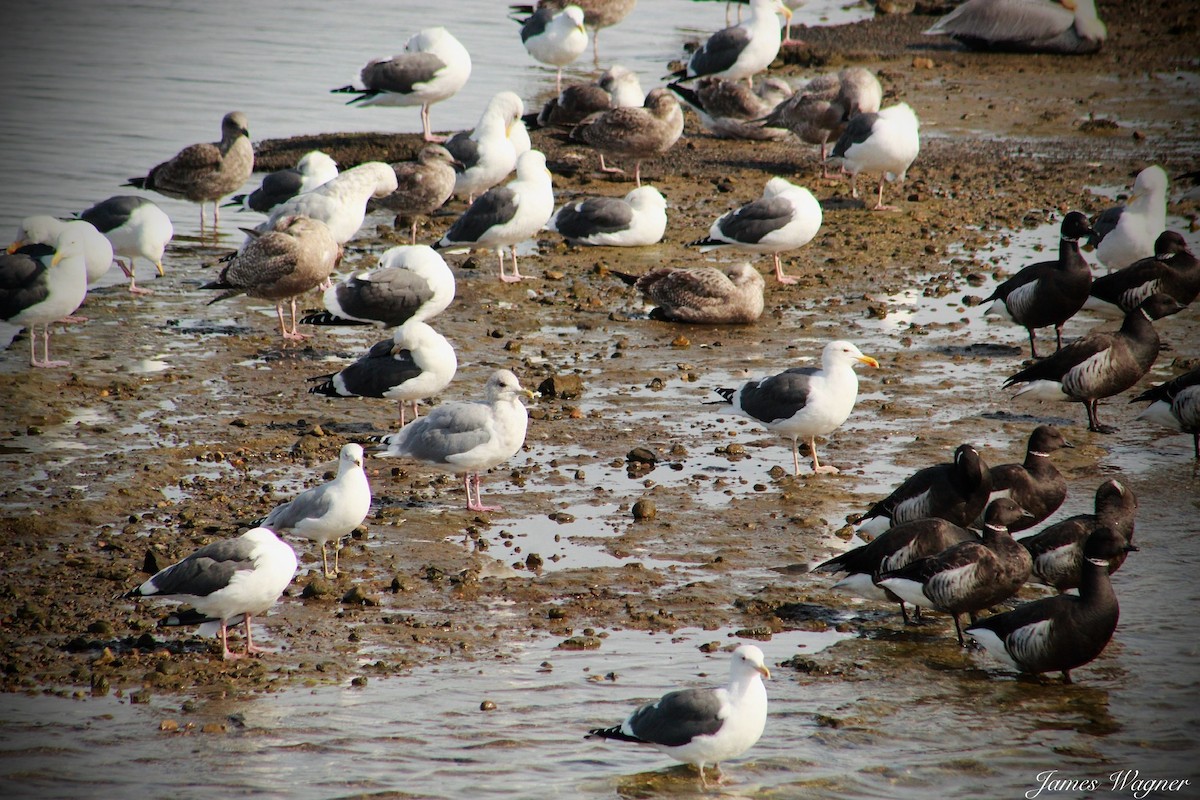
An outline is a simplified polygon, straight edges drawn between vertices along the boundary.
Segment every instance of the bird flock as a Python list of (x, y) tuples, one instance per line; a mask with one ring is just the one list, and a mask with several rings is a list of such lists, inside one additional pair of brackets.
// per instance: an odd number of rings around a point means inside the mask
[[(455, 277), (442, 255), (482, 248), (496, 252), (501, 282), (522, 281), (516, 249), (546, 229), (576, 246), (637, 248), (658, 244), (667, 228), (667, 197), (644, 181), (643, 163), (674, 148), (684, 130), (683, 102), (713, 136), (754, 141), (794, 138), (819, 148), (822, 173), (835, 163), (849, 177), (853, 197), (860, 172), (879, 178), (873, 211), (896, 211), (883, 201), (886, 184), (903, 180), (920, 153), (919, 117), (903, 99), (882, 108), (883, 91), (875, 74), (852, 67), (794, 86), (764, 73), (775, 60), (800, 2), (751, 0), (745, 18), (711, 35), (647, 94), (632, 71), (612, 64), (595, 81), (563, 86), (562, 69), (592, 48), (599, 68), (598, 32), (627, 16), (635, 0), (593, 0), (572, 4), (545, 1), (511, 9), (530, 57), (555, 69), (555, 96), (532, 114), (514, 92), (500, 92), (485, 106), (474, 129), (446, 137), (433, 133), (429, 107), (454, 96), (471, 76), (471, 56), (445, 26), (415, 32), (399, 53), (367, 62), (355, 83), (331, 90), (359, 106), (418, 106), (424, 145), (412, 162), (366, 162), (342, 170), (325, 152), (312, 151), (250, 193), (234, 195), (252, 175), (254, 157), (246, 113), (226, 113), (218, 142), (191, 145), (126, 185), (199, 204), (202, 232), (209, 202), (215, 231), (220, 206), (267, 214), (204, 287), (216, 302), (241, 295), (274, 303), (284, 341), (305, 339), (298, 326), (366, 325), (389, 334), (340, 371), (312, 377), (309, 392), (333, 398), (387, 398), (398, 403), (399, 431), (341, 448), (336, 478), (297, 494), (236, 539), (214, 541), (148, 579), (125, 597), (166, 597), (191, 603), (200, 621), (217, 624), (225, 659), (254, 653), (250, 618), (267, 612), (296, 575), (297, 557), (280, 533), (318, 544), (325, 576), (337, 577), (339, 544), (368, 518), (372, 499), (364, 458), (403, 458), (461, 476), (468, 511), (483, 512), (482, 475), (522, 450), (529, 420), (524, 400), (534, 397), (507, 368), (493, 371), (476, 400), (440, 402), (422, 417), (418, 404), (445, 392), (459, 369), (453, 345), (429, 324), (455, 300)], [(1012, 669), (1069, 674), (1098, 656), (1115, 632), (1119, 608), (1110, 577), (1133, 550), (1134, 496), (1117, 478), (1098, 487), (1094, 511), (1038, 529), (1066, 500), (1066, 484), (1051, 455), (1073, 445), (1051, 424), (1032, 430), (1024, 463), (989, 467), (978, 449), (964, 442), (950, 461), (920, 469), (860, 515), (857, 528), (865, 542), (814, 567), (819, 573), (845, 573), (832, 588), (863, 598), (898, 603), (905, 623), (927, 608), (951, 615), (960, 645), (970, 636)], [(1180, 234), (1166, 229), (1167, 173), (1153, 165), (1138, 174), (1127, 202), (1090, 219), (1076, 210), (1062, 216), (1057, 258), (1018, 268), (991, 293), (989, 311), (1027, 329), (1032, 360), (1002, 382), (1024, 398), (1084, 404), (1090, 432), (1109, 432), (1097, 417), (1098, 402), (1134, 388), (1152, 368), (1163, 345), (1155, 322), (1187, 308), (1200, 293), (1200, 267)], [(146, 197), (118, 194), (66, 220), (43, 215), (26, 218), (0, 265), (0, 318), (30, 330), (31, 365), (50, 369), (49, 327), (71, 317), (115, 259), (137, 294), (135, 259), (150, 262), (160, 274), (174, 228), (166, 214)], [(765, 655), (748, 644), (733, 651), (728, 687), (674, 691), (588, 737), (648, 744), (701, 770), (742, 754), (762, 736), (767, 716)], [(800, 444), (806, 445), (814, 476), (839, 471), (817, 457), (817, 438), (832, 435), (852, 414), (859, 390), (855, 366), (886, 367), (847, 340), (825, 343), (818, 367), (801, 366), (714, 391), (732, 410), (791, 443), (794, 474), (801, 475)], [(1095, 52), (1106, 36), (1091, 0), (1076, 0), (1074, 13), (1048, 2), (1016, 20), (1017, 0), (968, 0), (928, 30), (974, 47), (1069, 54)], [(752, 324), (764, 313), (764, 278), (750, 261), (711, 267), (658, 266), (641, 274), (612, 270), (655, 307), (650, 317), (677, 323)], [(810, 243), (822, 227), (822, 205), (810, 190), (781, 176), (770, 176), (760, 196), (720, 215), (690, 247), (772, 257), (776, 282), (792, 284), (780, 257)], [(546, 155), (531, 146), (527, 125), (593, 149), (602, 173), (631, 165), (634, 188), (622, 197), (579, 197), (557, 205)], [(1192, 434), (1200, 461), (1200, 369), (1139, 393), (1146, 419)], [(375, 208), (393, 212), (412, 243), (384, 251), (375, 267), (336, 278), (345, 248)], [(436, 213), (454, 196), (467, 206), (430, 245), (418, 244), (418, 220)], [(1063, 338), (1064, 323), (1095, 308), (1122, 317), (1119, 330), (1098, 327), (1071, 341)], [(990, 616), (980, 614), (1011, 600), (1028, 581), (1058, 593)], [(300, 316), (298, 298), (321, 289), (325, 309)], [(1055, 328), (1055, 353), (1039, 355), (1036, 329)], [(243, 621), (245, 653), (230, 651), (226, 634)], [(1080, 246), (1089, 244), (1108, 273), (1096, 277)]]

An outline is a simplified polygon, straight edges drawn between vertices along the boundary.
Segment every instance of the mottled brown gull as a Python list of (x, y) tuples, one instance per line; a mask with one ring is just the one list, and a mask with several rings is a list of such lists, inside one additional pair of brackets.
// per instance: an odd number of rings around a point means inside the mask
[(708, 267), (689, 269), (666, 267), (655, 268), (640, 276), (613, 271), (618, 278), (641, 291), (648, 301), (657, 304), (651, 313), (653, 319), (702, 324), (742, 324), (754, 322), (760, 317), (764, 307), (764, 279), (747, 261), (718, 268)]
[(571, 133), (571, 138), (585, 142), (600, 151), (600, 169), (606, 172), (619, 172), (620, 170), (606, 166), (604, 160), (605, 154), (635, 159), (635, 183), (640, 186), (640, 168), (642, 160), (664, 153), (682, 136), (684, 124), (683, 114), (675, 97), (666, 88), (656, 88), (648, 94), (642, 107), (621, 107), (598, 113), (582, 121)]
[(695, 111), (703, 126), (717, 137), (756, 140), (779, 140), (789, 136), (788, 130), (782, 127), (772, 127), (758, 123), (779, 104), (792, 96), (792, 88), (780, 78), (765, 78), (756, 92), (741, 82), (706, 76), (697, 81), (694, 89), (679, 83), (667, 85), (681, 100)]
[(455, 165), (460, 164), (445, 147), (437, 144), (429, 144), (422, 148), (414, 161), (397, 162), (392, 164), (397, 183), (397, 190), (374, 202), (379, 206), (395, 212), (397, 227), (404, 218), (411, 221), (411, 243), (415, 245), (419, 218), (432, 213), (442, 206), (453, 193), (456, 179)]

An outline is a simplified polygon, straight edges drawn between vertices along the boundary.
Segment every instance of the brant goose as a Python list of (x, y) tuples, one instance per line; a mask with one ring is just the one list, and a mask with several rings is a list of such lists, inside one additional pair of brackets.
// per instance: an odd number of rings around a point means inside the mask
[(1098, 278), (1092, 282), (1089, 301), (1085, 307), (1093, 310), (1123, 314), (1134, 308), (1147, 297), (1156, 292), (1166, 293), (1186, 307), (1200, 294), (1200, 264), (1190, 251), (1182, 235), (1169, 229), (1159, 235), (1154, 244), (1155, 255), (1137, 261), (1124, 268)]
[(214, 231), (219, 223), (219, 200), (241, 188), (253, 172), (254, 152), (248, 133), (246, 116), (241, 112), (234, 111), (225, 115), (221, 124), (222, 137), (219, 142), (194, 144), (187, 147), (168, 160), (153, 167), (145, 177), (130, 178), (124, 185), (157, 192), (168, 197), (188, 200), (200, 204), (200, 230), (205, 230), (204, 204), (211, 201), (214, 207), (213, 226)]
[(1060, 671), (1066, 684), (1071, 683), (1070, 671), (1094, 660), (1104, 649), (1114, 633), (1119, 617), (1118, 603), (1109, 578), (1115, 560), (1123, 561), (1128, 553), (1138, 549), (1110, 530), (1102, 527), (1088, 537), (1082, 551), (1082, 580), (1078, 596), (1063, 594), (1024, 604), (1011, 611), (989, 617), (968, 627), (967, 632), (992, 655), (1019, 671), (1033, 673)]
[(822, 364), (821, 368), (803, 367), (793, 368), (773, 376), (748, 382), (737, 388), (721, 388), (713, 390), (733, 406), (737, 412), (763, 425), (769, 430), (791, 439), (795, 474), (799, 475), (798, 440), (802, 437), (808, 442), (812, 456), (814, 473), (837, 473), (837, 467), (820, 464), (815, 446), (815, 436), (829, 434), (843, 424), (853, 409), (857, 396), (858, 380), (853, 368), (855, 362), (878, 368), (878, 361), (862, 354), (854, 344), (841, 340), (828, 343), (822, 351)]
[(1164, 426), (1173, 428), (1193, 435), (1196, 460), (1200, 460), (1200, 368), (1197, 368), (1144, 392), (1131, 400), (1133, 402), (1149, 400), (1153, 402), (1138, 416)]
[(401, 428), (406, 424), (405, 401), (411, 401), (414, 419), (419, 416), (418, 401), (441, 392), (452, 381), (457, 369), (456, 353), (450, 343), (440, 334), (421, 320), (411, 319), (395, 329), (392, 337), (378, 342), (363, 356), (337, 373), (308, 378), (310, 382), (321, 381), (308, 392), (334, 397), (375, 397), (396, 400), (399, 406)]
[[(845, 576), (831, 588), (865, 599), (898, 602), (905, 624), (910, 622), (905, 601), (876, 583), (881, 573), (899, 569), (921, 558), (936, 555), (961, 542), (980, 540), (974, 532), (939, 518), (930, 517), (894, 525), (868, 543), (845, 552), (814, 567), (814, 572), (846, 572)], [(920, 606), (916, 610), (916, 618), (920, 617)]]
[(123, 598), (160, 597), (190, 604), (200, 614), (187, 617), (190, 624), (218, 621), (224, 660), (243, 657), (229, 650), (227, 642), (227, 625), (231, 620), (242, 619), (245, 627), (245, 655), (261, 651), (253, 645), (251, 634), (251, 616), (265, 613), (271, 608), (294, 577), (297, 567), (297, 559), (293, 548), (279, 538), (275, 532), (264, 527), (257, 527), (234, 539), (216, 541), (201, 548), (177, 563), (160, 571), (136, 588), (126, 593)]
[(1022, 517), (1025, 512), (1011, 500), (1001, 498), (993, 502), (986, 512), (982, 540), (961, 542), (936, 555), (917, 560), (899, 569), (881, 573), (879, 584), (913, 605), (930, 607), (952, 615), (959, 644), (965, 646), (960, 619), (961, 614), (968, 613), (974, 623), (976, 613), (1013, 596), (1029, 577), (1031, 566), (1030, 554), (1010, 536), (1008, 526)]
[(613, 270), (613, 274), (628, 285), (636, 287), (649, 302), (657, 305), (650, 313), (651, 319), (702, 324), (748, 324), (758, 319), (764, 308), (764, 279), (747, 261), (718, 267), (701, 267), (690, 269), (666, 267), (655, 268), (640, 276)]
[(896, 524), (927, 517), (939, 517), (962, 527), (971, 526), (985, 509), (992, 486), (991, 471), (973, 446), (963, 443), (956, 449), (953, 462), (940, 464), (919, 470), (907, 479), (887, 497), (874, 504), (859, 521), (858, 528), (861, 532), (876, 535)]
[[(1060, 594), (1080, 585), (1083, 545), (1091, 534), (1102, 528), (1122, 537), (1126, 543), (1132, 543), (1138, 502), (1133, 492), (1115, 479), (1111, 479), (1098, 486), (1095, 497), (1095, 514), (1080, 514), (1053, 524), (1037, 534), (1023, 538), (1019, 541), (1031, 555), (1033, 562), (1030, 580), (1055, 588)], [(1110, 564), (1110, 573), (1119, 568), (1124, 560), (1124, 555), (1114, 558)]]
[(323, 299), (326, 311), (308, 313), (301, 321), (306, 324), (325, 325), (379, 325), (383, 327), (395, 327), (410, 319), (426, 321), (444, 310), (454, 298), (456, 286), (453, 274), (442, 257), (431, 248), (423, 245), (401, 246), (392, 247), (380, 257), (377, 269), (354, 272), (324, 292)]
[(1027, 394), (1040, 401), (1060, 400), (1084, 403), (1087, 410), (1090, 432), (1113, 433), (1116, 428), (1101, 425), (1097, 417), (1097, 400), (1115, 395), (1135, 385), (1149, 370), (1157, 358), (1161, 341), (1151, 321), (1179, 311), (1183, 307), (1168, 295), (1157, 293), (1144, 300), (1134, 311), (1128, 312), (1120, 329), (1114, 332), (1095, 329), (1051, 356), (1009, 377), (1004, 383), (1005, 388), (1020, 384), (1015, 396)]
[(793, 184), (781, 177), (772, 177), (766, 184), (760, 198), (720, 216), (711, 226), (707, 237), (690, 242), (688, 246), (699, 246), (702, 253), (728, 246), (741, 252), (768, 253), (773, 255), (776, 279), (782, 284), (794, 284), (798, 279), (783, 274), (780, 253), (801, 247), (811, 241), (821, 227), (823, 216), (820, 204), (808, 189)]
[(999, 285), (983, 302), (995, 301), (985, 314), (1006, 314), (1011, 320), (1027, 329), (1033, 358), (1038, 358), (1034, 329), (1053, 325), (1055, 329), (1057, 349), (1062, 349), (1062, 325), (1084, 306), (1092, 280), (1091, 270), (1079, 251), (1079, 239), (1095, 233), (1081, 212), (1069, 212), (1061, 222), (1059, 251), (1057, 260), (1039, 262), (1025, 267)]
[(1011, 52), (1029, 52), (1063, 54), (1087, 54), (1099, 51), (1106, 37), (1106, 27), (1098, 18), (1094, 0), (1076, 0), (1072, 4), (1052, 2), (1048, 0), (967, 0), (924, 31), (925, 35), (947, 35), (971, 49)]
[(1166, 228), (1166, 214), (1168, 178), (1161, 166), (1153, 165), (1138, 173), (1126, 204), (1109, 208), (1096, 217), (1094, 225), (1097, 234), (1089, 240), (1095, 248), (1097, 257), (1110, 271), (1123, 268), (1140, 259), (1153, 256), (1155, 239)]
[(673, 691), (637, 709), (621, 725), (590, 730), (585, 739), (601, 738), (651, 745), (674, 759), (695, 765), (699, 771), (701, 784), (707, 788), (704, 766), (712, 765), (720, 777), (720, 762), (739, 756), (755, 744), (762, 735), (766, 721), (768, 702), (762, 679), (771, 677), (762, 651), (755, 645), (741, 645), (732, 653), (729, 686), (718, 688), (696, 688)]
[(884, 183), (898, 180), (903, 182), (908, 168), (920, 153), (919, 121), (909, 105), (902, 102), (873, 113), (860, 114), (851, 119), (832, 150), (829, 159), (841, 159), (844, 169), (851, 174), (852, 197), (858, 198), (856, 183), (858, 172), (863, 171), (880, 173), (877, 203), (873, 206), (873, 210), (897, 210), (895, 206), (884, 205), (882, 199)]
[(1050, 454), (1064, 448), (1073, 448), (1056, 427), (1049, 425), (1040, 425), (1029, 436), (1024, 464), (1007, 464), (991, 467), (992, 491), (988, 501), (1008, 496), (1030, 515), (1009, 526), (1012, 533), (1027, 529), (1043, 521), (1061, 506), (1067, 494), (1066, 480), (1049, 460)]

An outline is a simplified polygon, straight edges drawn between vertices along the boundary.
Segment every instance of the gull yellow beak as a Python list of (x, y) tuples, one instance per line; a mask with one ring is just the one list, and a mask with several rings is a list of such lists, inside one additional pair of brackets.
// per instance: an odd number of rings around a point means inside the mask
[(7, 253), (12, 254), (22, 247), (25, 246), (26, 242), (21, 240), (16, 240), (11, 243), (7, 248)]
[(160, 261), (155, 261), (155, 266), (160, 277), (164, 277), (165, 273), (162, 265)]
[(527, 389), (522, 389), (522, 393), (529, 399), (535, 399), (538, 395), (534, 391)]
[(1070, 11), (1074, 11), (1076, 8), (1076, 3), (1072, 0), (1061, 0), (1061, 5), (1065, 8)]
[(875, 358), (865, 355), (857, 359), (857, 360), (874, 368), (879, 368), (879, 362)]
[(57, 266), (60, 262), (64, 256), (61, 251), (56, 251), (51, 260), (51, 266)]
[(764, 678), (769, 679), (771, 678), (770, 670), (765, 665), (763, 666), (756, 667), (756, 669)]

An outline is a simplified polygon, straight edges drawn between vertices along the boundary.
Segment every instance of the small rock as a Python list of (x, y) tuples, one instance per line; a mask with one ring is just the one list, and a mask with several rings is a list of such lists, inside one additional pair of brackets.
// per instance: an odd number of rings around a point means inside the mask
[(595, 636), (588, 636), (576, 636), (566, 639), (557, 646), (558, 649), (569, 650), (578, 650), (597, 649), (601, 647), (602, 643), (601, 639)]
[(538, 387), (538, 392), (544, 396), (562, 399), (576, 399), (582, 396), (583, 390), (583, 384), (581, 379), (578, 375), (568, 374), (566, 375), (554, 375), (543, 381)]
[(656, 518), (657, 514), (655, 503), (651, 500), (643, 498), (635, 502), (632, 508), (632, 515), (635, 520), (652, 520)]
[(485, 712), (497, 710), (498, 706), (494, 701), (489, 700), (485, 700), (480, 703), (480, 710)]
[(159, 728), (161, 732), (177, 732), (179, 729), (179, 724), (176, 720), (168, 719), (166, 720), (161, 720)]
[(627, 461), (649, 464), (656, 464), (658, 460), (657, 455), (651, 450), (645, 447), (636, 447), (628, 453), (626, 457)]
[(912, 59), (912, 67), (915, 69), (932, 69), (935, 67), (935, 63), (931, 58), (918, 56)]

